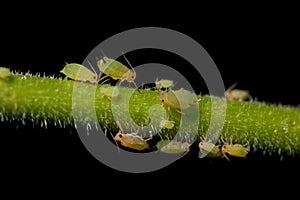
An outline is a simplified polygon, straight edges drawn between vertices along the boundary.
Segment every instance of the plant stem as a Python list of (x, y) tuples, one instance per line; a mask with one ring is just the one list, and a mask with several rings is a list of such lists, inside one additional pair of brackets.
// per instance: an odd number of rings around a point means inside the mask
[[(149, 132), (158, 130), (161, 119), (168, 117), (176, 123), (175, 127), (170, 130), (161, 130), (161, 137), (171, 137), (178, 130), (180, 119), (180, 114), (175, 110), (161, 109), (161, 102), (157, 91), (145, 90), (140, 89), (138, 93), (131, 88), (119, 87), (119, 95), (114, 98), (110, 98), (100, 93), (100, 87), (108, 87), (101, 85), (95, 85), (87, 83), (80, 83), (76, 81), (33, 76), (29, 75), (14, 74), (7, 78), (0, 78), (0, 121), (19, 121), (25, 123), (31, 121), (36, 124), (40, 123), (43, 127), (47, 127), (47, 123), (62, 126), (70, 124), (74, 124), (74, 113), (76, 116), (76, 120), (87, 124), (96, 120), (103, 127), (115, 132), (118, 128), (118, 125), (122, 125), (122, 128), (128, 130), (136, 130), (136, 126), (132, 125), (133, 122), (143, 127), (151, 127)], [(220, 109), (223, 109), (224, 102), (227, 103), (226, 115), (223, 128), (220, 133), (219, 143), (224, 141), (250, 145), (252, 151), (260, 150), (270, 154), (273, 153), (281, 155), (300, 156), (300, 109), (288, 106), (270, 105), (260, 102), (249, 102), (227, 101), (223, 98), (208, 96), (199, 96), (199, 109), (200, 111), (199, 126), (197, 130), (197, 140), (204, 138), (211, 122), (212, 113), (218, 114)], [(129, 99), (129, 113), (128, 115), (125, 100)], [(153, 108), (157, 109), (153, 112), (148, 112)], [(212, 108), (212, 99), (215, 105)], [(132, 94), (130, 98), (127, 96)], [(119, 124), (115, 124), (117, 120)], [(188, 132), (187, 128), (184, 132)]]

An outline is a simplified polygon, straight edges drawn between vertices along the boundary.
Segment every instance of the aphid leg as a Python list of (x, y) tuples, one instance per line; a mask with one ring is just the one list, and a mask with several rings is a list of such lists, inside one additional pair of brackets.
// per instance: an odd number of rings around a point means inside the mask
[(187, 115), (181, 111), (177, 109), (175, 109), (178, 113), (182, 115)]
[[(120, 148), (116, 140), (115, 139), (115, 138), (111, 132), (109, 130), (109, 132), (113, 139), (117, 147), (119, 154), (120, 152)], [(118, 133), (117, 132), (117, 134), (118, 134)]]
[(227, 155), (225, 154), (227, 153), (222, 152), (223, 156), (225, 157), (228, 162), (231, 162)]
[(253, 100), (253, 98), (249, 93), (249, 96), (248, 97), (250, 102), (254, 101)]
[[(101, 78), (99, 78), (98, 82), (97, 80), (98, 83), (102, 80), (109, 77), (109, 76), (106, 75)], [(105, 82), (101, 83), (102, 84)]]
[[(137, 89), (138, 87), (134, 81), (132, 82)], [(138, 89), (138, 91), (139, 91), (139, 90)]]
[(185, 156), (189, 151), (188, 149), (187, 151), (183, 153), (180, 157), (181, 158)]

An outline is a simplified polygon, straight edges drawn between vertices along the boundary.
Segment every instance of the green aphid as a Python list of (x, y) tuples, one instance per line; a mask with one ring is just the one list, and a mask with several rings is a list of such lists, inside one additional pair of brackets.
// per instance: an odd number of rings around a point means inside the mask
[(190, 144), (186, 142), (181, 142), (173, 140), (162, 140), (158, 142), (156, 146), (158, 150), (164, 153), (171, 154), (175, 154), (184, 153), (183, 155), (187, 154), (189, 152), (190, 148)]
[(225, 143), (225, 145), (224, 143), (221, 149), (223, 153), (227, 160), (229, 160), (227, 156), (225, 155), (226, 153), (232, 156), (239, 157), (247, 158), (246, 157), (246, 155), (249, 153), (250, 149), (249, 147), (246, 147), (246, 145), (236, 144), (229, 144)]
[(227, 100), (242, 101), (249, 99), (253, 99), (252, 98), (250, 94), (249, 91), (245, 90), (235, 89), (233, 88), (238, 84), (236, 83), (234, 84), (227, 89), (224, 93), (224, 95)]
[(93, 72), (86, 67), (80, 64), (74, 63), (69, 63), (64, 66), (64, 67), (60, 72), (64, 74), (69, 78), (75, 80), (81, 81), (88, 82), (95, 84), (98, 83), (99, 79), (99, 78), (96, 72)]
[(9, 68), (1, 67), (0, 68), (0, 77), (1, 79), (5, 79), (11, 76), (12, 75)]
[[(137, 150), (139, 150), (140, 151), (145, 149), (148, 148), (147, 140), (144, 139), (136, 133), (124, 133), (124, 132), (120, 130), (116, 135), (114, 138), (114, 140), (120, 142), (122, 146)], [(151, 139), (150, 137), (149, 139)]]
[(156, 86), (157, 89), (168, 88), (170, 88), (174, 86), (174, 84), (173, 80), (167, 80), (161, 79), (163, 80), (157, 81), (155, 82)]
[(198, 100), (195, 94), (194, 94), (189, 91), (182, 88), (178, 90), (165, 91), (160, 93), (160, 98), (161, 102), (177, 110), (182, 109), (180, 110), (186, 109), (195, 104)]
[(100, 87), (100, 93), (104, 96), (108, 98), (118, 97), (117, 96), (119, 95), (119, 91), (117, 87)]
[(164, 119), (162, 121), (161, 119), (160, 126), (162, 128), (172, 129), (174, 127), (175, 123), (175, 121), (171, 121)]
[[(128, 67), (121, 63), (116, 60), (107, 57), (103, 57), (102, 59), (97, 62), (98, 67), (100, 71), (106, 75), (99, 80), (101, 80), (105, 78), (110, 77), (115, 80), (125, 81), (125, 80), (130, 83), (132, 82), (137, 87), (134, 81), (136, 78), (136, 73), (133, 68), (128, 61), (127, 61), (130, 66), (131, 68), (130, 70)], [(126, 57), (124, 58), (127, 60)]]
[(216, 145), (210, 142), (206, 141), (201, 141), (199, 144), (199, 150), (200, 148), (199, 154), (199, 158), (202, 158), (204, 154), (205, 155), (209, 158), (222, 158), (224, 156), (220, 148)]

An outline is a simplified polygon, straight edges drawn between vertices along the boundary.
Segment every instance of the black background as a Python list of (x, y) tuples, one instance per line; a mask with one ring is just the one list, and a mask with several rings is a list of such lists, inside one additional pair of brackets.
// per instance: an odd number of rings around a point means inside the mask
[[(12, 18), (13, 13), (1, 15), (0, 50), (0, 65), (25, 72), (29, 70), (34, 73), (38, 72), (59, 75), (59, 71), (66, 62), (76, 62), (81, 63), (91, 50), (106, 38), (120, 32), (133, 28), (148, 26), (164, 27), (179, 31), (193, 38), (205, 48), (215, 62), (222, 75), (226, 88), (237, 81), (239, 88), (248, 89), (254, 97), (261, 101), (297, 106), (300, 102), (298, 69), (299, 65), (298, 57), (299, 37), (297, 18), (292, 10), (285, 13), (266, 8), (261, 10), (242, 11), (217, 15), (215, 11), (201, 17), (197, 15), (203, 8), (189, 16), (184, 17), (182, 12), (161, 15), (154, 18), (155, 12), (134, 12), (132, 18), (127, 18), (128, 10), (121, 13), (113, 10), (109, 11), (104, 7), (99, 7), (99, 10), (80, 9), (76, 10), (68, 9), (49, 10), (43, 9), (25, 12)], [(38, 188), (46, 189), (59, 187), (63, 191), (69, 191), (67, 186), (71, 186), (73, 192), (75, 187), (85, 187), (91, 190), (102, 191), (106, 188), (112, 188), (116, 191), (127, 191), (122, 196), (141, 191), (147, 195), (151, 190), (164, 191), (168, 189), (170, 193), (182, 193), (188, 195), (200, 195), (208, 189), (217, 193), (209, 193), (213, 196), (226, 187), (226, 196), (238, 191), (244, 191), (255, 196), (260, 191), (266, 191), (265, 187), (270, 186), (280, 188), (287, 185), (293, 186), (292, 181), (299, 179), (299, 158), (286, 158), (281, 162), (277, 156), (263, 156), (259, 153), (249, 155), (248, 159), (233, 159), (231, 164), (224, 159), (217, 161), (199, 160), (196, 146), (183, 158), (163, 169), (154, 172), (143, 174), (131, 174), (117, 171), (106, 166), (96, 160), (86, 150), (73, 127), (60, 128), (50, 126), (46, 129), (18, 124), (1, 122), (1, 175), (6, 186), (22, 188), (28, 186), (28, 191)], [(137, 65), (141, 62), (152, 60), (164, 62), (170, 65), (179, 66), (175, 57), (152, 55), (133, 55), (130, 59), (133, 65)], [(193, 77), (184, 70), (197, 91), (202, 90), (197, 84), (198, 79)], [(248, 192), (255, 187), (254, 194)], [(141, 14), (148, 17), (141, 20)], [(112, 19), (112, 15), (117, 19)]]

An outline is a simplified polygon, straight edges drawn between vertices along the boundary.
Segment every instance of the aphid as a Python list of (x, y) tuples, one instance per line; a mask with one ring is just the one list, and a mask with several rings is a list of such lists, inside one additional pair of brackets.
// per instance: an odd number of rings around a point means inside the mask
[(1, 67), (0, 68), (0, 77), (1, 79), (5, 79), (9, 77), (10, 75), (11, 77), (11, 73), (9, 68)]
[(125, 80), (130, 83), (131, 81), (137, 87), (134, 81), (136, 78), (136, 73), (131, 65), (128, 61), (125, 56), (124, 57), (128, 63), (131, 68), (130, 70), (128, 67), (121, 63), (116, 60), (111, 59), (107, 57), (104, 57), (97, 62), (98, 67), (100, 71), (106, 75), (99, 80), (101, 80), (105, 78), (110, 77), (115, 80), (125, 81)]
[(160, 93), (160, 98), (161, 102), (177, 110), (179, 109), (183, 110), (188, 108), (192, 105), (193, 105), (198, 101), (195, 95), (189, 91), (182, 88), (181, 89), (173, 91), (165, 91)]
[(93, 72), (86, 67), (82, 65), (74, 63), (69, 63), (71, 64), (66, 64), (62, 70), (60, 72), (64, 74), (69, 78), (74, 79), (72, 80), (87, 81), (93, 83), (98, 83), (99, 79), (97, 73), (95, 72)]
[(158, 142), (156, 146), (158, 150), (164, 153), (172, 154), (185, 153), (182, 156), (188, 153), (190, 149), (190, 144), (186, 142), (181, 142), (173, 140), (162, 140)]
[(171, 121), (164, 119), (162, 121), (161, 119), (160, 126), (162, 128), (172, 129), (174, 127), (175, 123), (175, 121)]
[(122, 146), (137, 150), (141, 150), (140, 151), (145, 149), (148, 148), (147, 140), (151, 139), (151, 138), (144, 140), (146, 139), (144, 139), (136, 133), (125, 133), (121, 130), (115, 135), (114, 140), (120, 142)]
[(119, 95), (119, 91), (117, 87), (101, 87), (100, 89), (100, 93), (104, 96), (108, 97), (106, 98), (110, 98), (117, 97)]
[(223, 153), (227, 160), (229, 160), (227, 156), (224, 154), (227, 153), (232, 156), (239, 157), (247, 158), (246, 157), (246, 156), (249, 152), (250, 148), (245, 146), (247, 145), (235, 144), (229, 144), (225, 143), (225, 145), (224, 143), (221, 149)]
[(160, 90), (160, 89), (165, 88), (170, 88), (174, 86), (174, 84), (173, 80), (165, 80), (161, 79), (163, 80), (157, 81), (155, 82), (156, 88)]
[(249, 91), (245, 90), (236, 89), (232, 89), (238, 84), (236, 83), (234, 84), (227, 89), (224, 93), (225, 98), (229, 100), (241, 101), (249, 99), (253, 99), (252, 98), (250, 94)]
[(222, 152), (219, 147), (219, 146), (216, 145), (210, 142), (206, 141), (201, 141), (199, 144), (200, 151), (199, 152), (199, 158), (202, 158), (204, 154), (205, 155), (209, 158), (220, 158), (224, 156)]

